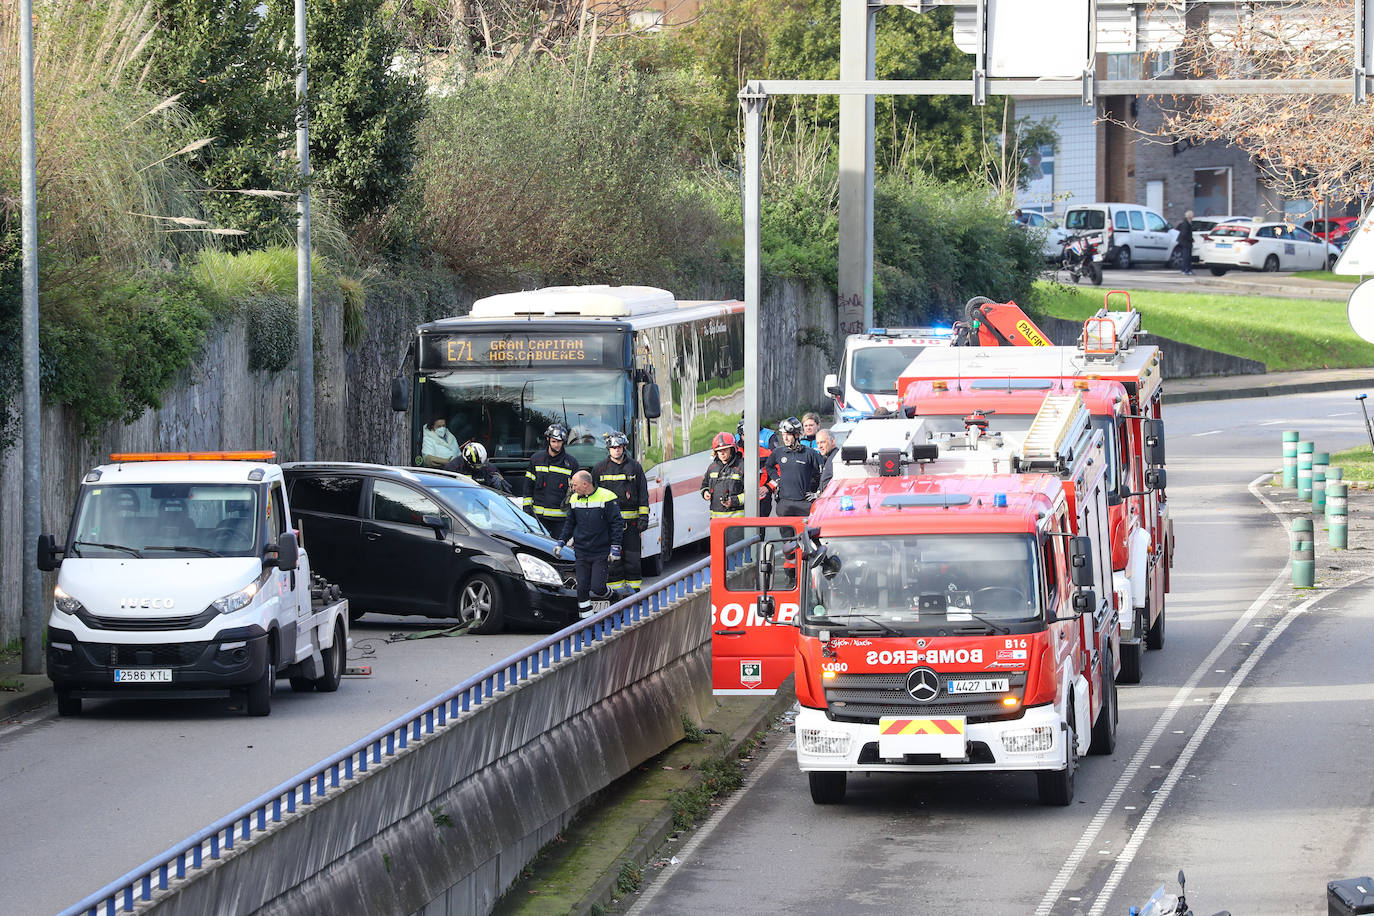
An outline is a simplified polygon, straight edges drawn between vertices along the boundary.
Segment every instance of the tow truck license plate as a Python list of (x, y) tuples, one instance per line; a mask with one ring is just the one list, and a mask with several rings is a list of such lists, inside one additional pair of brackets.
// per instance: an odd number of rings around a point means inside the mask
[(114, 683), (170, 683), (172, 679), (171, 669), (114, 669)]
[(1009, 688), (1009, 680), (1005, 678), (985, 678), (983, 679), (974, 679), (952, 680), (947, 683), (947, 693), (952, 694), (960, 694), (1006, 692)]

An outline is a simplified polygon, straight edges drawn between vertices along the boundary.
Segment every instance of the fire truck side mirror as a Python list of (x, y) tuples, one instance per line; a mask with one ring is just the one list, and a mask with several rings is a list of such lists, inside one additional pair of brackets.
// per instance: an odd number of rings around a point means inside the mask
[(1083, 586), (1092, 585), (1094, 581), (1092, 561), (1092, 547), (1090, 537), (1072, 537), (1070, 541), (1070, 563), (1071, 581), (1074, 586)]
[(758, 596), (757, 603), (758, 615), (767, 620), (771, 620), (775, 617), (776, 611), (776, 602), (774, 597), (770, 595), (765, 594)]
[(659, 387), (654, 381), (644, 384), (641, 394), (641, 398), (644, 418), (652, 420), (661, 417), (661, 405)]
[(409, 392), (405, 377), (398, 375), (391, 380), (391, 407), (394, 411), (403, 412), (409, 409)]
[(1072, 597), (1072, 606), (1075, 614), (1091, 613), (1095, 610), (1097, 601), (1094, 589), (1088, 588), (1075, 592)]
[(1167, 488), (1167, 471), (1162, 468), (1151, 468), (1146, 471), (1145, 476), (1145, 482), (1148, 489), (1153, 490), (1163, 490)]
[(1142, 422), (1142, 430), (1144, 437), (1144, 455), (1146, 463), (1150, 465), (1165, 465), (1165, 449), (1164, 426), (1163, 419), (1149, 419)]

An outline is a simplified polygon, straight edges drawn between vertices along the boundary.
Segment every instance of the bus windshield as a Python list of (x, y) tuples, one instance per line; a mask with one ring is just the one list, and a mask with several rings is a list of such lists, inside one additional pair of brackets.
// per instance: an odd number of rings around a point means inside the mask
[(811, 568), (805, 602), (805, 622), (810, 625), (860, 629), (887, 628), (911, 634), (929, 632), (960, 622), (1002, 624), (1035, 620), (1041, 611), (1036, 580), (1035, 543), (1029, 535), (979, 534), (975, 535), (935, 534), (927, 535), (834, 537), (821, 540), (829, 555), (825, 562)]
[(516, 369), (463, 370), (421, 377), (418, 389), (413, 450), (418, 457), (424, 425), (442, 416), (457, 442), (481, 442), (494, 462), (509, 467), (527, 460), (537, 449), (544, 447), (544, 431), (553, 422), (563, 423), (569, 430), (568, 452), (584, 466), (590, 466), (606, 456), (603, 435), (618, 430), (631, 433), (627, 426), (632, 389), (629, 374), (622, 370), (596, 369)]

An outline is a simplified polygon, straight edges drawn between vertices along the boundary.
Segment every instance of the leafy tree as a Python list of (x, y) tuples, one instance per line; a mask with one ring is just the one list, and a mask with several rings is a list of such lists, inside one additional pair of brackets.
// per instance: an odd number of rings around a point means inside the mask
[(312, 170), (318, 182), (332, 194), (346, 223), (354, 223), (394, 204), (405, 189), (415, 155), (415, 132), (424, 112), (424, 87), (416, 78), (393, 68), (399, 37), (382, 13), (383, 0), (339, 0), (308, 5), (307, 57), (309, 80), (310, 153)]
[(294, 192), (297, 180), (294, 158), (283, 154), (294, 147), (294, 57), (289, 10), (280, 2), (264, 4), (256, 0), (153, 0), (156, 25), (145, 52), (149, 84), (167, 95), (180, 94), (179, 104), (192, 116), (202, 137), (213, 138), (211, 143), (194, 152), (190, 164), (205, 186), (205, 211), (217, 226), (248, 233), (227, 244), (240, 248), (259, 247), (294, 231), (295, 213), (274, 195), (251, 192)]

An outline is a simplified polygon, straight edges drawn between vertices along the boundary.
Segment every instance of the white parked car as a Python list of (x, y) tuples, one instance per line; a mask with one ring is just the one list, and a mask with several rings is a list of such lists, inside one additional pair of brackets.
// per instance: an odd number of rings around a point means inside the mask
[(1307, 230), (1285, 222), (1252, 221), (1223, 223), (1200, 236), (1199, 259), (1217, 277), (1232, 269), (1248, 269), (1268, 271), (1330, 269), (1339, 256), (1339, 248), (1317, 238)]

